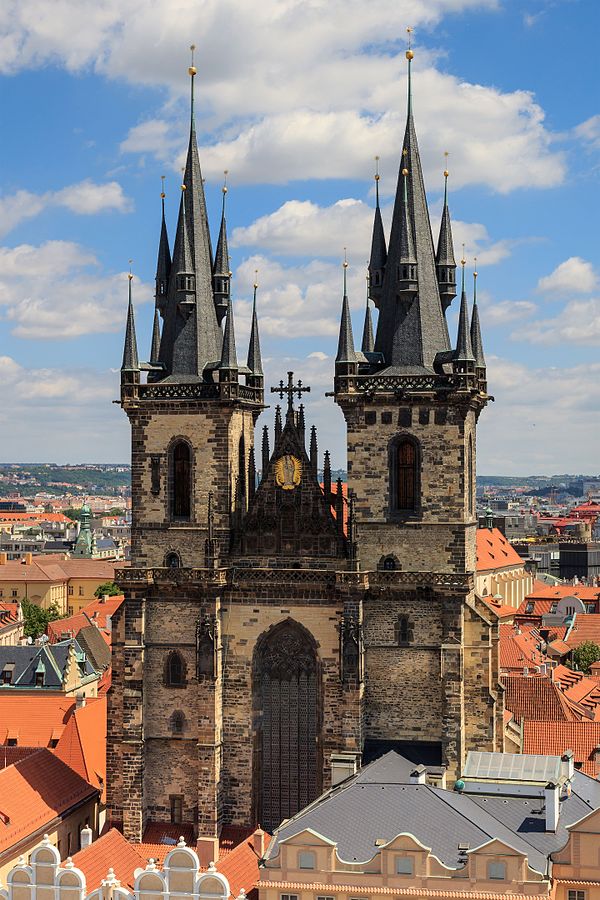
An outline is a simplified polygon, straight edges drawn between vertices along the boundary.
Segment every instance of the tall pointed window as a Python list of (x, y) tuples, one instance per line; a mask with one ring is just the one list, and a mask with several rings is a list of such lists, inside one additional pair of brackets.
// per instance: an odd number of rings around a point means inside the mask
[(189, 520), (191, 516), (191, 450), (189, 444), (185, 441), (178, 441), (173, 447), (171, 453), (171, 512), (172, 518), (180, 520)]
[(393, 504), (396, 511), (400, 512), (416, 510), (418, 506), (419, 458), (418, 445), (411, 437), (402, 437), (392, 446), (391, 463), (391, 484), (393, 495)]
[(238, 447), (238, 494), (240, 506), (244, 511), (246, 508), (246, 474), (247, 470), (246, 465), (246, 443), (244, 439), (244, 435), (241, 435)]
[(168, 687), (185, 687), (186, 683), (185, 664), (181, 654), (176, 650), (172, 650), (167, 657), (165, 667), (165, 682)]
[(469, 515), (473, 515), (474, 509), (474, 501), (475, 485), (474, 470), (473, 447), (473, 438), (470, 434), (467, 449), (467, 482), (468, 504), (468, 509)]

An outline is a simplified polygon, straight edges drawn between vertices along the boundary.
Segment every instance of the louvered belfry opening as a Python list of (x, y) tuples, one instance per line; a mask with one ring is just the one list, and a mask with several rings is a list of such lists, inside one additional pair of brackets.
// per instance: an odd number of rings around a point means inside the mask
[(264, 828), (271, 831), (284, 819), (294, 815), (319, 795), (321, 788), (318, 741), (319, 733), (319, 676), (317, 656), (309, 637), (300, 627), (291, 622), (284, 622), (267, 635), (257, 652), (255, 688), (259, 717), (256, 782), (258, 819)]
[(397, 509), (402, 510), (412, 510), (416, 508), (417, 482), (417, 452), (414, 442), (404, 438), (397, 446)]

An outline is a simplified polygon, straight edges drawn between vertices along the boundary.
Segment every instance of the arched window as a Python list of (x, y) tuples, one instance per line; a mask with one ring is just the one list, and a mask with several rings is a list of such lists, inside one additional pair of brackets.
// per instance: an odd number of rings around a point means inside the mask
[(180, 520), (189, 520), (191, 516), (191, 450), (189, 444), (185, 441), (178, 441), (174, 446), (171, 453), (172, 487), (171, 497), (172, 505), (172, 518)]
[(409, 617), (406, 615), (400, 615), (397, 620), (396, 625), (396, 640), (399, 645), (405, 645), (410, 643), (412, 637)]
[(168, 655), (166, 663), (165, 680), (168, 687), (185, 687), (185, 666), (184, 661), (179, 651), (173, 650)]
[(181, 567), (181, 561), (180, 557), (178, 553), (174, 551), (167, 553), (165, 560), (165, 566), (169, 568), (177, 568)]
[(243, 433), (239, 438), (238, 457), (238, 483), (239, 499), (243, 509), (245, 509), (246, 501), (246, 492), (247, 470), (245, 448), (245, 441)]
[(393, 556), (389, 556), (384, 558), (383, 563), (383, 571), (392, 571), (396, 570), (396, 562)]
[(419, 504), (419, 455), (418, 446), (415, 440), (409, 437), (402, 437), (392, 444), (390, 463), (390, 484), (393, 510), (400, 512), (408, 512), (415, 511)]

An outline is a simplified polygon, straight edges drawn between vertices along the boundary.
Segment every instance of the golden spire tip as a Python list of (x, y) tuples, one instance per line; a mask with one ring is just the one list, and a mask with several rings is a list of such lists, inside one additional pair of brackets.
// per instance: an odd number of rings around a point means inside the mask
[(408, 48), (406, 52), (406, 59), (410, 61), (414, 58), (414, 54), (411, 48), (411, 38), (413, 30), (409, 25), (406, 30), (408, 37)]
[(348, 248), (344, 247), (344, 255), (343, 268), (348, 268), (347, 255), (347, 249)]
[(196, 48), (195, 44), (190, 45), (191, 57), (191, 64), (188, 70), (188, 74), (192, 77), (197, 74), (197, 70), (194, 64), (194, 52)]
[(128, 279), (131, 281), (133, 279), (132, 268), (133, 259), (129, 259), (129, 268)]
[(445, 166), (443, 174), (446, 179), (449, 176), (448, 165), (448, 159), (449, 153), (448, 151), (444, 151), (445, 162)]

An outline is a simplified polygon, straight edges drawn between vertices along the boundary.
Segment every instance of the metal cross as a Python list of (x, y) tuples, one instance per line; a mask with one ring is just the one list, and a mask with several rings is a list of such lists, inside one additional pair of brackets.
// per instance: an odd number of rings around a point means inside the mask
[(297, 385), (293, 385), (293, 371), (288, 371), (288, 379), (287, 386), (282, 379), (277, 387), (271, 387), (271, 393), (278, 393), (281, 400), (286, 393), (288, 397), (288, 417), (293, 413), (293, 399), (296, 394), (300, 400), (303, 393), (310, 392), (311, 388), (303, 385), (300, 379)]

